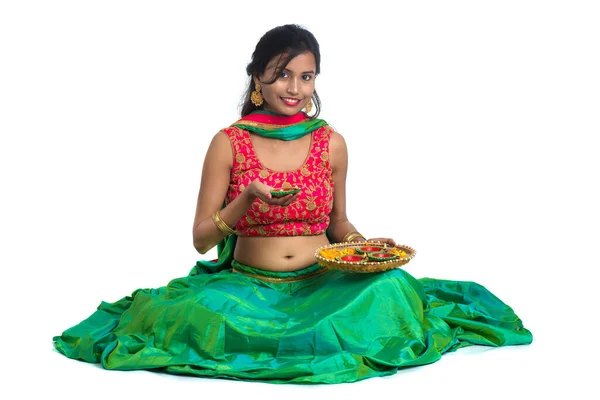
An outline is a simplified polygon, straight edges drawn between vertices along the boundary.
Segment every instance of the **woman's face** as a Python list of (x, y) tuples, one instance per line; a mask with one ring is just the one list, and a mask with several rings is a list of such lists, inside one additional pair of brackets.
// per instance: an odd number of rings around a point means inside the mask
[(272, 80), (279, 56), (273, 58), (267, 66), (264, 73), (254, 80), (260, 84), (262, 88), (261, 90), (265, 103), (263, 106), (264, 110), (283, 115), (293, 115), (298, 113), (304, 108), (311, 98), (315, 88), (316, 63), (314, 56), (311, 52), (306, 52), (293, 58), (279, 75), (278, 79), (271, 84), (262, 83)]

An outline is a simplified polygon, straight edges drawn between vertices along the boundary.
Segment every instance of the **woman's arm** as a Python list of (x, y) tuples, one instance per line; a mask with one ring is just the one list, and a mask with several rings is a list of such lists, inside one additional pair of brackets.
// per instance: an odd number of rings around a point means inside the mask
[[(348, 234), (355, 233), (351, 237), (350, 241), (366, 241), (365, 237), (358, 233), (356, 228), (349, 221), (346, 214), (346, 181), (348, 162), (348, 156), (346, 143), (342, 136), (337, 132), (333, 132), (330, 141), (330, 157), (332, 168), (332, 178), (334, 182), (334, 197), (333, 208), (330, 214), (330, 224), (328, 229), (328, 233), (331, 239), (335, 242), (342, 242)], [(368, 241), (376, 241), (386, 243), (395, 247), (396, 244), (394, 240), (389, 238), (372, 238)]]
[[(341, 242), (348, 233), (356, 232), (356, 228), (351, 224), (347, 217), (346, 210), (346, 181), (348, 162), (348, 158), (347, 147), (344, 139), (338, 132), (332, 132), (330, 140), (330, 160), (332, 168), (332, 179), (334, 183), (334, 192), (333, 207), (330, 216), (330, 223), (327, 231), (330, 238), (335, 242)], [(364, 241), (365, 237), (357, 236), (351, 241)]]
[[(222, 240), (226, 236), (217, 227), (211, 217), (213, 213), (221, 209), (227, 192), (230, 179), (230, 174), (233, 164), (233, 155), (229, 139), (224, 132), (219, 132), (214, 137), (207, 151), (204, 162), (193, 228), (193, 243), (198, 252), (204, 254)], [(231, 228), (238, 221), (250, 205), (253, 200), (247, 196), (240, 196), (225, 209), (220, 212), (222, 218)]]
[(227, 134), (221, 131), (215, 135), (208, 149), (204, 162), (193, 228), (193, 239), (194, 247), (202, 254), (206, 253), (223, 239), (225, 235), (216, 225), (212, 218), (213, 214), (218, 211), (223, 221), (231, 228), (235, 227), (240, 218), (245, 214), (257, 197), (269, 204), (286, 206), (296, 199), (298, 195), (290, 195), (278, 198), (272, 198), (270, 192), (272, 188), (256, 180), (252, 183), (233, 201), (221, 210), (229, 186), (231, 170), (233, 166), (233, 154), (231, 145)]

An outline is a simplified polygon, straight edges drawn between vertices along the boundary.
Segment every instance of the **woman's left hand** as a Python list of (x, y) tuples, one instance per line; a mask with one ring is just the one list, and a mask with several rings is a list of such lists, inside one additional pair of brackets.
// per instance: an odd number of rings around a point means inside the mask
[(391, 246), (396, 246), (396, 242), (393, 239), (389, 238), (372, 238), (367, 240), (368, 242), (375, 241), (385, 243)]

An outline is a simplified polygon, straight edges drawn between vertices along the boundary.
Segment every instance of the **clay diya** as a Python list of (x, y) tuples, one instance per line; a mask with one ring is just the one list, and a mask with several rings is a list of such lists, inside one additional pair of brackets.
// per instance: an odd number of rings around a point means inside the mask
[(367, 254), (376, 252), (380, 252), (384, 251), (384, 248), (380, 246), (368, 245), (360, 247), (356, 247), (356, 252), (360, 254)]
[(273, 197), (282, 197), (290, 194), (294, 194), (298, 193), (302, 190), (301, 189), (297, 187), (292, 187), (288, 188), (280, 188), (272, 189), (270, 192)]
[(398, 256), (398, 255), (392, 253), (386, 252), (374, 252), (368, 254), (368, 258), (372, 261), (386, 261), (393, 260), (399, 257)]
[(354, 262), (352, 263), (358, 262), (362, 262), (363, 260), (363, 256), (357, 255), (346, 255), (336, 258), (340, 261), (349, 262)]

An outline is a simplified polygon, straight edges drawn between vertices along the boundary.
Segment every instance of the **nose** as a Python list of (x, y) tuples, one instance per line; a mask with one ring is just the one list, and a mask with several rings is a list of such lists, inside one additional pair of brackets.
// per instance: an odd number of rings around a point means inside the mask
[(289, 94), (296, 95), (298, 94), (298, 83), (296, 78), (293, 78), (288, 80), (288, 84), (287, 91)]

